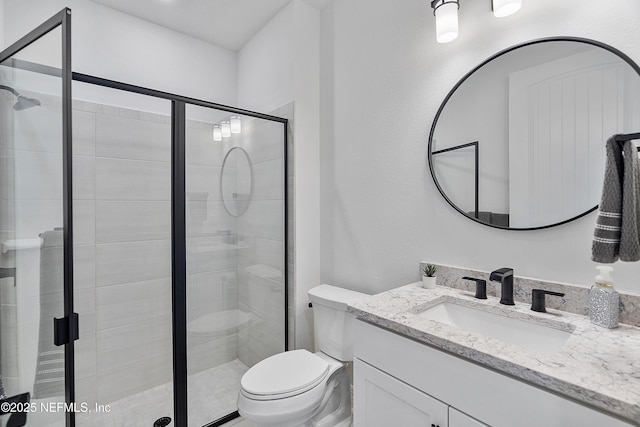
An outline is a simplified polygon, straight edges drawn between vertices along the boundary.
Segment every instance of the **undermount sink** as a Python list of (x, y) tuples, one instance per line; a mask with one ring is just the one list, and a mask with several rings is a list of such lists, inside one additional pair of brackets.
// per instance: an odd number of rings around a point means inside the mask
[[(571, 331), (556, 328), (495, 313), (450, 302), (442, 302), (421, 311), (416, 314), (422, 317), (502, 341), (506, 343), (518, 346), (524, 349), (546, 354), (552, 354), (558, 352), (571, 335)], [(561, 328), (562, 324), (557, 326)]]

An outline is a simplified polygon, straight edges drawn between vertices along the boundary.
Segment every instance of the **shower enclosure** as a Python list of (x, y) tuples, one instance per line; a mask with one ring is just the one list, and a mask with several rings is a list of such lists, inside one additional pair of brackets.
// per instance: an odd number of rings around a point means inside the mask
[(70, 72), (70, 12), (67, 8), (0, 55), (0, 398), (12, 404), (12, 414), (0, 415), (0, 425), (61, 426), (150, 426), (170, 421), (177, 426), (216, 426), (234, 418), (240, 377), (254, 363), (287, 349), (287, 119)]

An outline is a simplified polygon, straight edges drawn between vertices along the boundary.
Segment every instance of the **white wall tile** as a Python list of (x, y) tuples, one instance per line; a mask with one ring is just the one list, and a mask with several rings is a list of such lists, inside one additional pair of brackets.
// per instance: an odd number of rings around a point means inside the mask
[(170, 229), (171, 211), (170, 202), (144, 201), (146, 202), (132, 201), (128, 202), (96, 201), (96, 243), (103, 243), (134, 241), (170, 238), (171, 228)]
[[(253, 183), (252, 200), (265, 200), (284, 199), (284, 178), (283, 159), (277, 159), (253, 164)], [(243, 185), (242, 181), (249, 175), (242, 172), (244, 168), (239, 168), (238, 175), (239, 186)]]
[(202, 165), (221, 166), (223, 158), (222, 144), (213, 141), (212, 131), (212, 127), (205, 129), (199, 129), (187, 126), (186, 133), (186, 156), (188, 165)]
[(16, 208), (15, 213), (16, 238), (36, 238), (39, 234), (48, 230), (52, 230), (56, 227), (62, 227), (62, 204), (61, 200), (16, 200), (15, 204)]
[(142, 241), (138, 242), (96, 245), (96, 286), (103, 286), (165, 278), (171, 276), (171, 240), (157, 240), (155, 241)]
[(142, 361), (138, 361), (121, 369), (119, 369), (106, 373), (99, 373), (96, 379), (96, 386), (97, 392), (96, 397), (97, 403), (104, 404), (147, 390), (156, 386), (170, 381), (172, 377), (172, 367), (170, 357), (163, 355), (153, 357), (153, 349), (148, 349), (150, 357)]
[(96, 330), (102, 330), (122, 326), (165, 316), (171, 316), (171, 282), (169, 278), (100, 287), (96, 289)]
[(73, 199), (94, 199), (96, 192), (96, 176), (95, 172), (96, 164), (95, 157), (91, 156), (84, 156), (74, 155), (72, 165)]
[(74, 290), (87, 289), (91, 289), (95, 287), (95, 246), (90, 244), (91, 245), (74, 245)]
[(201, 222), (189, 220), (187, 222), (187, 234), (189, 237), (206, 236), (213, 236), (218, 235), (222, 232), (229, 232), (232, 234), (236, 234), (237, 225), (236, 222), (236, 218), (228, 214), (225, 210), (221, 201), (215, 201), (209, 200), (207, 203), (207, 219)]
[(73, 226), (74, 230), (73, 237), (73, 241), (75, 245), (80, 245), (95, 244), (95, 202), (92, 200), (73, 200)]
[(244, 235), (260, 237), (275, 240), (284, 240), (284, 202), (275, 200), (267, 200), (265, 201), (253, 201), (244, 215), (238, 217), (238, 228)]
[(95, 332), (91, 334), (81, 334), (79, 339), (74, 343), (75, 357), (75, 376), (77, 380), (92, 377), (96, 375), (96, 339)]
[(171, 201), (171, 168), (169, 163), (106, 158), (98, 157), (96, 161), (96, 199), (103, 200), (144, 200)]
[(191, 344), (188, 336), (188, 345), (187, 368), (189, 375), (209, 369), (231, 361), (237, 358), (237, 334), (232, 334), (227, 336), (214, 339), (202, 344), (196, 345)]
[(80, 334), (83, 335), (94, 333), (96, 329), (95, 325), (96, 303), (96, 294), (95, 289), (84, 289), (80, 290), (75, 290), (74, 295), (74, 309), (79, 315), (81, 319), (79, 322), (80, 330)]
[(97, 374), (105, 374), (143, 362), (149, 362), (154, 358), (161, 357), (168, 362), (171, 360), (172, 349), (171, 340), (171, 315), (166, 316), (115, 328), (97, 331)]
[(284, 157), (284, 124), (277, 122), (272, 122), (260, 119), (254, 119), (245, 125), (243, 122), (243, 131), (240, 145), (248, 151), (251, 161), (255, 164)]
[(18, 200), (30, 199), (31, 200), (62, 200), (62, 182), (63, 174), (61, 153), (26, 151), (15, 151), (15, 198)]
[(171, 129), (169, 125), (149, 122), (127, 118), (105, 115), (97, 115), (96, 126), (96, 156), (166, 162), (170, 162), (171, 140)]
[(235, 237), (231, 235), (229, 236), (199, 237), (189, 237), (187, 240), (187, 257), (188, 263), (191, 267), (190, 272), (195, 273), (199, 273), (236, 268), (236, 257), (237, 247), (230, 242)]
[(217, 166), (189, 165), (187, 167), (187, 179), (186, 186), (187, 192), (208, 192), (208, 200), (221, 200), (220, 187), (220, 177), (221, 167)]
[(72, 127), (72, 137), (73, 145), (72, 150), (74, 155), (80, 155), (95, 156), (95, 144), (96, 122), (96, 117), (95, 113), (91, 112), (82, 111), (75, 109), (73, 110)]

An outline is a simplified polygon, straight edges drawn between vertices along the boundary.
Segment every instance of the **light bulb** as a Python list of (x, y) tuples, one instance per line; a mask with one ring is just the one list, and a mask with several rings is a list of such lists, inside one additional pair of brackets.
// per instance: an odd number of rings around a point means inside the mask
[(231, 116), (230, 119), (230, 127), (231, 133), (236, 134), (242, 133), (241, 132), (241, 120), (239, 116)]
[(436, 6), (435, 11), (437, 43), (447, 43), (455, 40), (458, 36), (458, 8), (459, 6), (457, 1), (449, 1), (443, 0), (443, 2)]
[(222, 131), (220, 125), (214, 125), (213, 128), (213, 140), (216, 141), (222, 141)]
[(231, 136), (231, 129), (230, 122), (228, 121), (222, 121), (220, 125), (221, 127), (221, 129), (222, 137), (226, 138)]
[(499, 17), (505, 17), (510, 15), (516, 12), (520, 9), (522, 4), (522, 0), (492, 0), (492, 4), (494, 16)]

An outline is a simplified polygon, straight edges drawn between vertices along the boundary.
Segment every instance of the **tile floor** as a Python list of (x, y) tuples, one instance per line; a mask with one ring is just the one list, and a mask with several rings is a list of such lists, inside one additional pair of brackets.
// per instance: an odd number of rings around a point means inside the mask
[[(237, 389), (241, 377), (248, 368), (237, 359), (220, 366), (189, 376), (188, 390), (189, 394), (189, 427), (200, 427), (231, 412), (236, 409)], [(154, 421), (163, 416), (172, 416), (173, 412), (172, 395), (172, 383), (167, 383), (134, 395), (111, 403), (109, 413), (77, 414), (77, 427), (149, 427), (153, 425)], [(244, 427), (252, 427), (253, 423), (238, 418), (225, 426)], [(50, 427), (62, 427), (65, 423), (58, 423)]]

